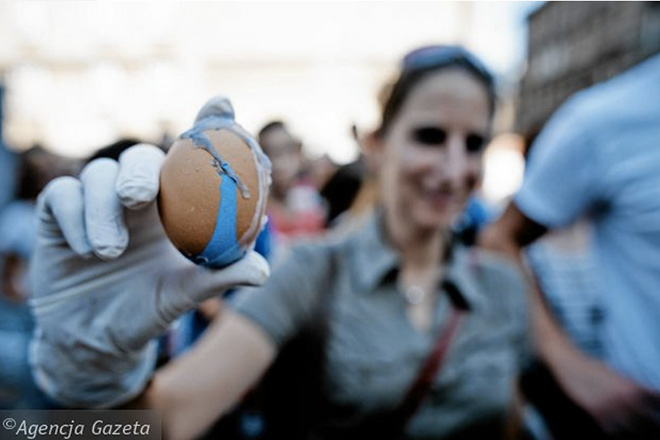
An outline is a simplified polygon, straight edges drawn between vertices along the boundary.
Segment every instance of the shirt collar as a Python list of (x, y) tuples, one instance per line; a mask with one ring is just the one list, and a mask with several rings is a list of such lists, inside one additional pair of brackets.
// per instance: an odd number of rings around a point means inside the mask
[(478, 250), (474, 248), (467, 248), (462, 245), (455, 245), (450, 263), (445, 273), (445, 279), (454, 283), (459, 290), (467, 304), (472, 309), (481, 302), (484, 294), (479, 282), (483, 268), (479, 256)]
[(367, 217), (366, 224), (355, 233), (353, 240), (353, 253), (355, 275), (359, 283), (359, 291), (371, 291), (377, 287), (387, 275), (400, 266), (400, 256), (391, 245), (385, 234), (384, 225), (384, 214), (381, 209)]
[[(374, 290), (390, 275), (397, 272), (400, 266), (400, 255), (392, 246), (386, 236), (384, 224), (384, 213), (381, 209), (369, 216), (365, 221), (365, 225), (358, 230), (353, 237), (352, 252), (354, 274), (359, 284), (359, 292), (369, 292)], [(471, 307), (475, 306), (483, 295), (477, 281), (479, 276), (480, 266), (477, 252), (457, 244), (452, 251), (452, 257), (445, 272), (445, 278), (456, 285), (467, 303)]]

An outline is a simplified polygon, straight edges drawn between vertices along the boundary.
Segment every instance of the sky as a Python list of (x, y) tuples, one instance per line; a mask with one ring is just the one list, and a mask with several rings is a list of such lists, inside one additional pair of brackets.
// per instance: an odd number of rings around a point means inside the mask
[(188, 128), (197, 110), (209, 96), (220, 93), (228, 95), (235, 105), (238, 121), (252, 132), (271, 119), (284, 119), (294, 128), (313, 157), (326, 154), (339, 163), (350, 161), (358, 154), (350, 133), (352, 123), (364, 130), (372, 129), (378, 118), (377, 94), (382, 84), (394, 74), (398, 58), (412, 47), (433, 43), (461, 43), (479, 55), (498, 76), (502, 91), (511, 94), (524, 69), (526, 40), (525, 17), (539, 2), (277, 2), (82, 2), (37, 0), (28, 2), (10, 1), (0, 3), (0, 67), (7, 90), (5, 140), (17, 148), (25, 148), (37, 141), (62, 154), (81, 157), (123, 135), (157, 141), (165, 129), (174, 136)]

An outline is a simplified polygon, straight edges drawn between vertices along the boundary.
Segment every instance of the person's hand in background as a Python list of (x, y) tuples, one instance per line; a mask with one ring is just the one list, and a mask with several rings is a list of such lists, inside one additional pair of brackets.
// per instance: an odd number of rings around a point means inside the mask
[(645, 439), (656, 438), (660, 433), (660, 394), (642, 386), (613, 370), (603, 363), (569, 347), (561, 353), (553, 357), (551, 369), (553, 376), (568, 398), (579, 408), (585, 412), (603, 434), (604, 438), (629, 439)]

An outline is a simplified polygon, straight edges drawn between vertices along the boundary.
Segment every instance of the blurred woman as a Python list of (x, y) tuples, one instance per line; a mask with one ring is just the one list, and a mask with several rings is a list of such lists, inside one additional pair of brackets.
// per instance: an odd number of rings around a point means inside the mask
[[(365, 153), (377, 169), (379, 193), (378, 208), (353, 235), (295, 247), (263, 286), (243, 291), (194, 348), (178, 360), (157, 371), (135, 404), (162, 409), (165, 432), (169, 438), (189, 438), (202, 434), (213, 421), (234, 407), (267, 371), (287, 345), (308, 331), (322, 333), (317, 343), (320, 356), (308, 352), (309, 362), (297, 365), (299, 374), (318, 367), (320, 382), (313, 412), (305, 414), (307, 438), (502, 438), (513, 401), (515, 379), (526, 350), (525, 286), (514, 265), (483, 253), (467, 250), (451, 240), (451, 226), (462, 212), (481, 174), (481, 153), (490, 135), (495, 103), (493, 79), (478, 59), (460, 47), (436, 46), (417, 49), (404, 58), (400, 74), (385, 103), (380, 126), (364, 142)], [(285, 402), (298, 391), (282, 382), (279, 395), (270, 397)], [(129, 278), (128, 269), (118, 264), (112, 275), (115, 285), (123, 272)]]

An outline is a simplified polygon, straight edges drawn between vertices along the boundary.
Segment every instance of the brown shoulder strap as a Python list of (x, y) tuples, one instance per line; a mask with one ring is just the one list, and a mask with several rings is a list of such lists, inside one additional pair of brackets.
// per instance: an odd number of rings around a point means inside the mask
[(434, 379), (440, 370), (448, 352), (468, 311), (467, 304), (462, 295), (455, 284), (445, 279), (443, 286), (450, 297), (451, 311), (447, 323), (437, 336), (428, 357), (421, 367), (416, 377), (395, 413), (395, 418), (402, 434), (410, 420), (420, 407), (424, 398), (433, 384)]

